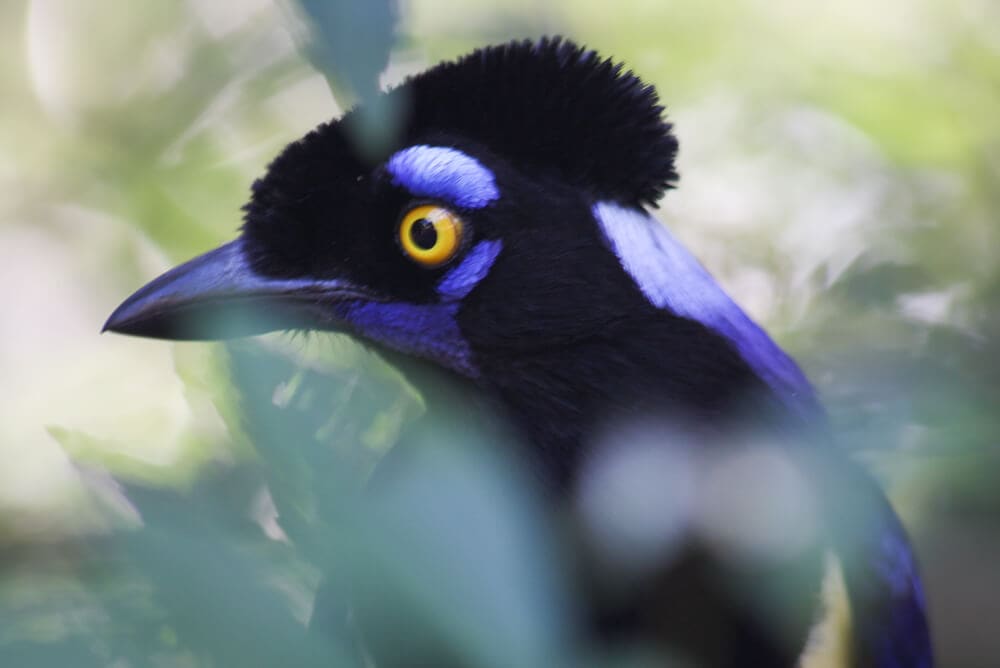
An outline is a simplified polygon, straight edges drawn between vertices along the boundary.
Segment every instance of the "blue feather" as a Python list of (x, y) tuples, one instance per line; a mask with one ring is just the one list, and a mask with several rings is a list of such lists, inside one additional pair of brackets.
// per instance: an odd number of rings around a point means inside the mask
[(439, 198), (461, 207), (472, 209), (483, 208), (500, 197), (493, 173), (474, 158), (454, 148), (423, 145), (417, 145), (398, 151), (389, 159), (386, 166), (395, 184), (403, 187), (416, 196)]

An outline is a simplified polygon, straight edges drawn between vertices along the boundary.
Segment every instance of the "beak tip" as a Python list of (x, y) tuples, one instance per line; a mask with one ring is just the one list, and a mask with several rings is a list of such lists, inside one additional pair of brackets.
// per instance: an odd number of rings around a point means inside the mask
[(100, 329), (101, 334), (111, 331), (113, 332), (116, 324), (116, 320), (117, 308), (107, 319), (103, 324)]
[(135, 298), (134, 296), (128, 299), (113, 310), (101, 327), (100, 332), (102, 334), (108, 332), (124, 334), (130, 333), (128, 325), (131, 321), (135, 320), (136, 313), (132, 312), (136, 309), (130, 307)]

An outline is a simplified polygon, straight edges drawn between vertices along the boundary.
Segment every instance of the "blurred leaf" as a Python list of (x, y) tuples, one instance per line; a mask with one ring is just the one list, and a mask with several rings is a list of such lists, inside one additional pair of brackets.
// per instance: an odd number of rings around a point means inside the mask
[(356, 100), (362, 104), (350, 128), (361, 152), (377, 156), (383, 148), (391, 145), (400, 121), (400, 110), (392, 107), (380, 95), (379, 76), (388, 66), (390, 51), (394, 43), (398, 11), (398, 0), (296, 0), (306, 24), (301, 40), (304, 53), (316, 69), (323, 73), (342, 107), (347, 108)]

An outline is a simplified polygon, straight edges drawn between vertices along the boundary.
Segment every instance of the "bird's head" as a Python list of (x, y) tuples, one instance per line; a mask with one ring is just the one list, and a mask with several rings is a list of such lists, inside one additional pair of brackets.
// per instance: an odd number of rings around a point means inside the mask
[(105, 328), (116, 332), (173, 339), (209, 339), (296, 328), (345, 330), (380, 346), (433, 361), (467, 376), (477, 376), (477, 355), (483, 351), (523, 351), (548, 348), (602, 328), (642, 300), (594, 217), (599, 203), (631, 210), (653, 204), (673, 181), (676, 145), (653, 90), (615, 64), (568, 42), (554, 39), (485, 48), (417, 75), (386, 94), (403, 115), (402, 129), (389, 149), (376, 156), (357, 149), (351, 130), (356, 111), (319, 127), (285, 149), (253, 187), (240, 238), (172, 270), (140, 289), (112, 314)]

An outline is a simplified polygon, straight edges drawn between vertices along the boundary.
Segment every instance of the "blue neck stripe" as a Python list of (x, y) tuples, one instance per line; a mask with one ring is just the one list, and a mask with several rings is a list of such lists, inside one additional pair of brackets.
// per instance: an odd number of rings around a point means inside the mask
[(690, 252), (673, 237), (666, 227), (641, 210), (622, 207), (613, 203), (601, 202), (594, 206), (593, 213), (612, 249), (648, 300), (656, 307), (669, 310), (677, 315), (697, 321), (729, 340), (753, 370), (790, 404), (811, 410), (815, 400), (811, 385), (797, 365), (725, 292)]

